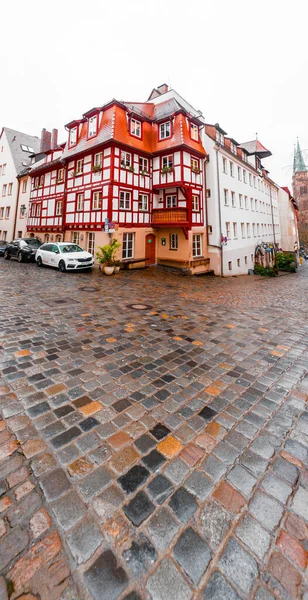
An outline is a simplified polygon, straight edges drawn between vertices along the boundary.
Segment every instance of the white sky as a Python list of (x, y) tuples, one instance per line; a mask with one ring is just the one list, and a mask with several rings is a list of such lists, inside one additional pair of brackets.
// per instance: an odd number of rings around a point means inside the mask
[(89, 0), (53, 0), (49, 2), (39, 0), (1, 0), (0, 61), (0, 124), (34, 135), (40, 135), (42, 127), (59, 129), (61, 142), (67, 139), (63, 125), (95, 106), (101, 105), (113, 97), (133, 101), (146, 100), (152, 88), (167, 82), (196, 108), (201, 110), (207, 122), (218, 123), (239, 142), (254, 139), (257, 131), (259, 139), (274, 155), (263, 162), (279, 185), (291, 185), (293, 145), (298, 135), (303, 149), (308, 149), (307, 102), (308, 81), (307, 74), (308, 1), (302, 0), (257, 0), (196, 0), (185, 3), (181, 0)]

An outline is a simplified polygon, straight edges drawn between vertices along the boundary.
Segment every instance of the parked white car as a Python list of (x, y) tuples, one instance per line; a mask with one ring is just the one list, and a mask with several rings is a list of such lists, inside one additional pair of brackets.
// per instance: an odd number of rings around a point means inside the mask
[(70, 242), (61, 242), (57, 243), (46, 243), (42, 244), (36, 254), (36, 262), (39, 267), (44, 266), (42, 265), (57, 267), (62, 272), (74, 270), (91, 269), (94, 264), (94, 260), (93, 255), (86, 251), (78, 245)]

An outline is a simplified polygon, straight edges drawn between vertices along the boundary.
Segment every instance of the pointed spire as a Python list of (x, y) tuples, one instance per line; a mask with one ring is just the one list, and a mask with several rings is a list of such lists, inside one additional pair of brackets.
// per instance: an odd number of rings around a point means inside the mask
[(293, 169), (293, 173), (300, 172), (306, 172), (307, 170), (303, 156), (300, 146), (298, 138), (297, 139), (297, 147), (294, 146), (294, 154)]

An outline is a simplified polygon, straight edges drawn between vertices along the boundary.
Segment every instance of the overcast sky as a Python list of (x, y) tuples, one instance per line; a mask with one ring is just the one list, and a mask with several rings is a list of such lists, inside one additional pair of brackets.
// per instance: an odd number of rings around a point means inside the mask
[[(108, 0), (53, 0), (47, 3), (40, 0), (3, 0), (1, 7), (0, 64), (0, 124), (39, 137), (42, 127), (60, 129), (60, 141), (67, 139), (63, 125), (95, 106), (99, 106), (114, 97), (131, 101), (145, 101), (152, 88), (166, 82), (196, 108), (201, 110), (207, 122), (218, 123), (239, 142), (254, 139), (257, 131), (259, 139), (274, 155), (263, 162), (279, 185), (291, 185), (293, 145), (298, 135), (303, 149), (308, 149), (307, 113), (308, 109), (307, 48), (308, 0), (261, 0), (257, 2), (237, 0), (196, 0), (189, 2), (178, 0)], [(308, 150), (305, 155), (308, 164)]]

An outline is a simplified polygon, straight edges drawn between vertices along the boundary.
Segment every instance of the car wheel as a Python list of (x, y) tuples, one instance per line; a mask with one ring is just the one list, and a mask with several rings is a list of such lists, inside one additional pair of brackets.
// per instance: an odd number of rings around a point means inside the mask
[(24, 261), (24, 257), (22, 253), (23, 252), (19, 252), (17, 258), (18, 262), (21, 263)]
[(8, 251), (7, 249), (4, 253), (4, 258), (5, 260), (9, 260), (10, 258), (10, 256)]
[(37, 259), (37, 265), (38, 267), (42, 267), (42, 258), (39, 256)]
[(64, 261), (62, 260), (60, 261), (58, 266), (60, 271), (63, 273), (66, 271), (66, 266)]

